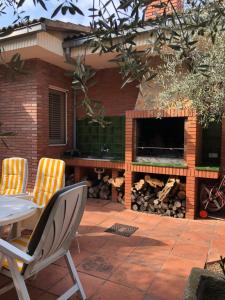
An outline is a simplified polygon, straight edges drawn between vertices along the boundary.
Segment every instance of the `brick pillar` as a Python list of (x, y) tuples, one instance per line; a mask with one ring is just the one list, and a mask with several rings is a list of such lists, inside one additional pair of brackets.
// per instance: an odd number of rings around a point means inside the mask
[(220, 166), (220, 170), (222, 174), (225, 174), (225, 117), (222, 118), (221, 133), (221, 153)]
[(130, 163), (131, 161), (132, 163), (133, 157), (134, 139), (134, 120), (131, 118), (127, 117), (126, 120), (125, 137), (125, 161)]
[(125, 196), (124, 194), (125, 206), (126, 208), (131, 209), (131, 196), (132, 178), (132, 173), (130, 169), (130, 165), (133, 160), (134, 147), (135, 139), (135, 121), (131, 118), (128, 116), (126, 116), (126, 122), (125, 141), (125, 160), (126, 164), (125, 177)]
[[(117, 196), (118, 194), (116, 188), (112, 186), (112, 196), (111, 197), (112, 201), (116, 201), (115, 202), (117, 201)], [(114, 178), (118, 176), (118, 170), (114, 169), (112, 169), (112, 178)]]
[(197, 181), (195, 177), (195, 168), (198, 155), (197, 150), (198, 152), (198, 148), (197, 146), (198, 144), (200, 131), (196, 116), (190, 116), (185, 123), (185, 128), (186, 150), (186, 160), (188, 167), (188, 173), (186, 179), (186, 217), (190, 219), (194, 219), (195, 215), (196, 205), (197, 185)]
[(75, 183), (79, 182), (81, 178), (81, 168), (79, 167), (74, 167), (74, 179)]
[(132, 177), (132, 172), (126, 170), (125, 175), (125, 197), (124, 195), (125, 206), (126, 208), (131, 209), (131, 193), (132, 181), (133, 175)]

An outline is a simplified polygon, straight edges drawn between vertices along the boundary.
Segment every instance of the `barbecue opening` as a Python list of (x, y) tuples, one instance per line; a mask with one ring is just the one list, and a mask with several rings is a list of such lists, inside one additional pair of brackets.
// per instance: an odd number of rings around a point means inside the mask
[(182, 163), (184, 156), (184, 124), (185, 118), (169, 118), (157, 119), (149, 118), (147, 119), (141, 119), (137, 120), (136, 129), (136, 161), (145, 162), (149, 162)]

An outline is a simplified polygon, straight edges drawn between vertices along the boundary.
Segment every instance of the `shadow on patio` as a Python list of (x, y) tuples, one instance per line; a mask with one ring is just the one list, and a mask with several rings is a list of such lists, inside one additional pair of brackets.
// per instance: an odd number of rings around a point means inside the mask
[[(195, 221), (144, 214), (124, 209), (121, 205), (109, 201), (89, 200), (80, 226), (78, 240), (81, 249), (79, 254), (76, 238), (71, 244), (71, 254), (77, 266), (81, 280), (89, 300), (181, 300), (188, 275), (192, 267), (203, 267), (207, 259), (214, 258), (224, 253), (225, 245), (221, 240), (225, 227), (224, 223), (213, 221)], [(33, 280), (29, 280), (29, 288), (31, 299), (54, 299), (69, 287), (71, 282), (64, 260), (60, 259), (57, 263), (44, 270)], [(126, 237), (105, 232), (106, 229), (115, 223), (120, 223), (135, 226), (139, 228), (132, 236)], [(4, 295), (0, 299), (18, 299), (14, 290)], [(0, 287), (5, 283), (6, 278), (0, 276)], [(76, 296), (71, 299), (80, 299)]]

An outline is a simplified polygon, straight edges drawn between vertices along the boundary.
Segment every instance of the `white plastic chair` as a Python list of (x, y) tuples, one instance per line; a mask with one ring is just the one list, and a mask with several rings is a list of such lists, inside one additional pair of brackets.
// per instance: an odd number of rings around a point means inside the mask
[(70, 253), (69, 249), (72, 239), (74, 238), (83, 215), (87, 197), (87, 184), (83, 182), (62, 189), (54, 194), (45, 209), (27, 245), (26, 249), (22, 250), (14, 246), (13, 241), (9, 242), (0, 239), (1, 268), (0, 273), (12, 278), (13, 282), (0, 290), (0, 295), (11, 289), (15, 286), (19, 300), (26, 300), (30, 299), (26, 285), (25, 280), (35, 275), (41, 270), (53, 263), (61, 257), (65, 257), (74, 285), (57, 299), (62, 300), (67, 299), (78, 291), (80, 292), (82, 299), (87, 299), (81, 283)]

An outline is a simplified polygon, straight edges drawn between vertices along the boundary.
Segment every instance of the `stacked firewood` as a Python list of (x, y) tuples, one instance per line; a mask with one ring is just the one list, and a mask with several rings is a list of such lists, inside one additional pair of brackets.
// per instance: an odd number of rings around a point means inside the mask
[(145, 211), (151, 213), (159, 214), (172, 217), (179, 218), (185, 218), (186, 196), (186, 187), (185, 183), (181, 183), (180, 179), (172, 177), (169, 178), (166, 183), (160, 180), (153, 178), (147, 175), (145, 177), (134, 184), (131, 191), (132, 209), (136, 211)]
[(116, 189), (117, 193), (117, 202), (122, 203), (120, 204), (124, 204), (124, 200), (125, 186), (125, 179), (122, 175), (121, 177), (111, 178), (110, 178), (108, 182)]
[(98, 198), (102, 199), (107, 200), (111, 198), (111, 184), (107, 181), (109, 181), (109, 176), (107, 175), (105, 176), (103, 176), (103, 178), (99, 180), (94, 182), (90, 180), (88, 180), (88, 197), (91, 198)]

